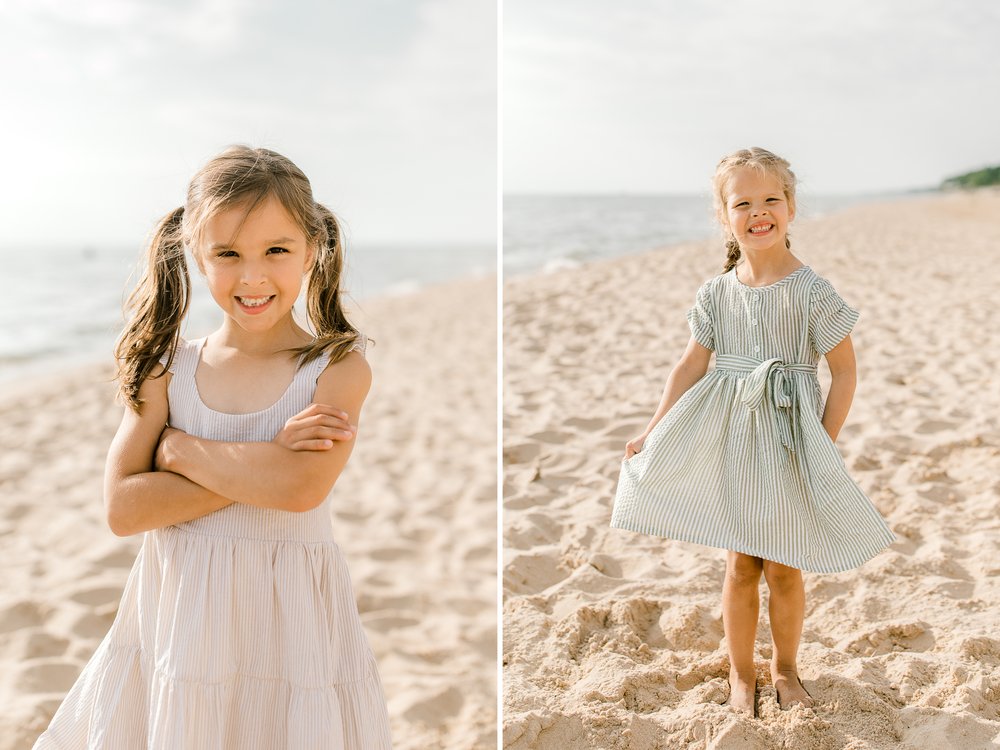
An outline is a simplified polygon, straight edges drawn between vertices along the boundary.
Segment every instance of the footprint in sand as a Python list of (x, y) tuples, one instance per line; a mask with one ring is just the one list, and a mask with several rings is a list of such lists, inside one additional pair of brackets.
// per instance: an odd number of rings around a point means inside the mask
[(117, 603), (106, 605), (80, 615), (72, 622), (71, 629), (72, 633), (83, 638), (103, 638), (108, 631), (114, 619), (117, 608)]
[(520, 443), (503, 446), (503, 458), (505, 463), (512, 464), (528, 463), (539, 456), (541, 452), (541, 446), (537, 443)]
[(616, 427), (606, 431), (606, 435), (613, 437), (617, 437), (629, 439), (639, 434), (645, 427), (645, 423), (635, 422), (627, 422)]
[(118, 548), (107, 552), (91, 562), (96, 570), (101, 570), (107, 568), (131, 568), (135, 560), (136, 554), (133, 550), (126, 548)]
[(951, 430), (958, 426), (957, 423), (941, 420), (925, 420), (916, 426), (915, 431), (920, 434), (926, 434)]
[(37, 603), (29, 600), (12, 603), (0, 611), (0, 633), (5, 633), (25, 628), (35, 627), (43, 623), (44, 617), (41, 606)]
[(418, 556), (416, 547), (395, 547), (389, 546), (374, 549), (369, 552), (369, 556), (373, 559), (381, 561), (393, 561), (410, 558), (414, 558)]
[(10, 634), (5, 649), (7, 657), (14, 658), (19, 661), (44, 657), (56, 657), (65, 655), (70, 644), (69, 640), (52, 634), (40, 627), (33, 627), (19, 630)]
[(960, 652), (962, 656), (973, 660), (980, 663), (997, 665), (1000, 664), (1000, 641), (984, 636), (965, 639), (961, 643), (960, 648)]
[(565, 443), (572, 437), (570, 434), (552, 430), (547, 430), (535, 433), (528, 436), (529, 439), (545, 443), (561, 445)]
[(119, 602), (123, 590), (121, 586), (105, 585), (107, 586), (88, 586), (80, 589), (70, 594), (69, 599), (75, 602), (86, 605), (97, 606)]
[(464, 705), (464, 697), (462, 693), (456, 686), (432, 688), (428, 691), (419, 691), (418, 697), (402, 710), (402, 715), (407, 721), (435, 726), (441, 725), (447, 717), (457, 716)]
[(593, 431), (599, 429), (607, 424), (607, 419), (602, 417), (600, 418), (591, 418), (573, 417), (563, 421), (563, 426), (580, 429), (586, 431)]
[(935, 638), (928, 624), (923, 622), (912, 622), (887, 625), (871, 630), (857, 638), (839, 646), (843, 650), (865, 656), (880, 655), (896, 651), (910, 651), (921, 652), (932, 648), (935, 642)]
[(534, 594), (542, 591), (565, 579), (570, 575), (569, 571), (559, 566), (558, 561), (550, 554), (516, 554), (504, 567), (504, 589), (512, 594)]
[(20, 692), (29, 693), (38, 693), (65, 692), (72, 686), (80, 672), (80, 666), (75, 662), (60, 658), (41, 658), (26, 661), (16, 667), (16, 673), (12, 681)]

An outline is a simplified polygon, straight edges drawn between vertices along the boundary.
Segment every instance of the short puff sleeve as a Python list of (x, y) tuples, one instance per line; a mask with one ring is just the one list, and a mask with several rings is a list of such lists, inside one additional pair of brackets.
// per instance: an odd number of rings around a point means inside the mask
[(697, 342), (709, 350), (715, 350), (714, 331), (714, 305), (711, 292), (711, 280), (702, 285), (696, 293), (695, 305), (687, 313), (687, 319), (693, 336)]
[(858, 311), (851, 307), (844, 301), (827, 280), (819, 278), (810, 290), (809, 301), (809, 332), (810, 342), (819, 354), (824, 355), (838, 345), (852, 330), (859, 316)]

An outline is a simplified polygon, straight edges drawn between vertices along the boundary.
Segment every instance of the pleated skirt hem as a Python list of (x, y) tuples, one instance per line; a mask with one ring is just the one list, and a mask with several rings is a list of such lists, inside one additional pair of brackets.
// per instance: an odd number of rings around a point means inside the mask
[(706, 535), (658, 527), (637, 523), (629, 519), (613, 518), (610, 525), (612, 528), (659, 537), (676, 541), (696, 544), (735, 552), (772, 561), (807, 572), (818, 573), (840, 573), (859, 567), (883, 550), (895, 540), (890, 531), (881, 543), (872, 543), (860, 549), (856, 549), (853, 557), (837, 560), (821, 562), (808, 555), (798, 556), (790, 555), (784, 552), (759, 548), (744, 544), (733, 543)]
[(209, 683), (173, 679), (150, 664), (139, 646), (113, 644), (106, 638), (62, 704), (49, 727), (37, 740), (33, 750), (177, 750), (224, 750), (277, 749), (296, 750), (390, 750), (391, 738), (384, 694), (373, 657), (359, 679), (327, 686), (310, 687), (293, 685), (285, 679), (233, 674), (221, 681)]

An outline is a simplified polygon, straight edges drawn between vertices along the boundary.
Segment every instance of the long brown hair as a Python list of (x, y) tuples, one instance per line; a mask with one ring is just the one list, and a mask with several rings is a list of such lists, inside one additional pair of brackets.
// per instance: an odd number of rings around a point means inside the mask
[(341, 227), (332, 211), (314, 201), (311, 186), (304, 173), (286, 157), (268, 149), (233, 146), (209, 161), (190, 181), (185, 205), (172, 211), (160, 221), (147, 249), (145, 272), (125, 304), (129, 319), (115, 346), (120, 397), (137, 413), (140, 409), (139, 388), (165, 353), (169, 368), (179, 342), (181, 324), (189, 306), (190, 282), (184, 249), (197, 247), (206, 222), (220, 212), (236, 206), (247, 206), (247, 213), (270, 195), (278, 199), (317, 251), (309, 276), (306, 297), (307, 315), (316, 332), (314, 341), (293, 350), (302, 366), (328, 351), (332, 363), (344, 358), (361, 336), (348, 319), (341, 304), (344, 257)]
[[(788, 161), (762, 148), (753, 147), (739, 150), (724, 157), (718, 164), (712, 181), (713, 189), (713, 201), (717, 217), (721, 217), (726, 205), (726, 192), (730, 175), (736, 168), (749, 167), (763, 173), (768, 173), (777, 178), (781, 185), (785, 196), (790, 205), (794, 206), (795, 197), (796, 179)], [(723, 272), (729, 272), (737, 263), (741, 254), (739, 244), (732, 232), (726, 229), (724, 233), (727, 256)], [(791, 247), (790, 237), (786, 234), (785, 242), (787, 249)]]

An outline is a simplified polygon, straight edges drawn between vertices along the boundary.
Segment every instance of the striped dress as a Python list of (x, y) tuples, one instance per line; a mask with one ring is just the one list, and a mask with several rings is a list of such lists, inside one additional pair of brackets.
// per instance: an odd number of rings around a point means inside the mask
[(748, 287), (738, 280), (735, 269), (709, 280), (698, 291), (688, 319), (694, 339), (715, 353), (715, 367), (683, 394), (649, 434), (640, 452), (622, 462), (611, 527), (732, 550), (812, 572), (838, 572), (858, 567), (894, 541), (894, 535), (866, 495), (850, 477), (837, 448), (821, 424), (823, 400), (816, 374), (818, 359), (847, 337), (858, 317), (828, 282), (804, 265), (776, 283), (761, 287)]
[[(320, 506), (302, 514), (236, 503), (194, 520), (146, 532), (112, 626), (35, 746), (36, 750), (171, 750), (324, 749), (381, 750), (391, 746), (386, 704), (374, 657), (362, 628), (346, 564), (333, 537), (329, 497)], [(173, 363), (168, 393), (171, 426), (210, 440), (269, 442), (289, 418), (311, 404), (317, 379), (329, 361), (325, 355), (299, 368), (285, 394), (267, 410), (244, 414), (215, 412), (201, 401), (194, 378), (204, 341), (182, 342)]]

